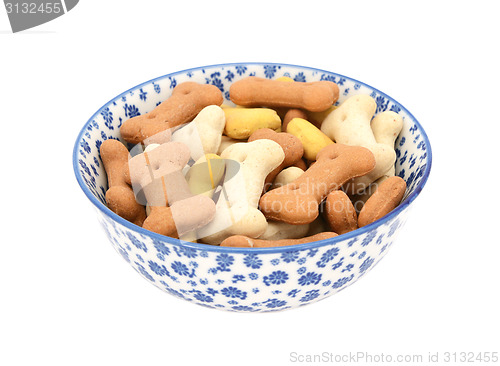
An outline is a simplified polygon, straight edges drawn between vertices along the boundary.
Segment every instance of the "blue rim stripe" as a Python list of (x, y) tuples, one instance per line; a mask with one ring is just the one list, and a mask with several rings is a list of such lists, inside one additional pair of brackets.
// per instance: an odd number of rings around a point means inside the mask
[[(329, 71), (316, 68), (290, 64), (254, 62), (241, 62), (236, 63), (217, 64), (186, 69), (158, 77), (137, 85), (115, 97), (103, 105), (85, 124), (78, 135), (73, 150), (73, 168), (77, 181), (85, 194), (93, 204), (97, 208), (108, 217), (129, 229), (145, 236), (174, 245), (183, 246), (205, 251), (232, 253), (278, 253), (293, 250), (306, 250), (336, 243), (356, 237), (383, 225), (398, 215), (411, 204), (420, 193), (428, 180), (432, 163), (432, 152), (430, 142), (425, 131), (415, 117), (402, 105), (393, 98), (373, 87), (367, 84), (346, 76)], [(282, 247), (264, 248), (241, 248), (223, 247), (206, 244), (187, 242), (161, 235), (142, 228), (124, 219), (113, 212), (98, 200), (87, 187), (80, 174), (78, 160), (79, 143), (88, 126), (95, 117), (99, 115), (99, 111), (121, 97), (126, 95), (131, 91), (138, 89), (159, 80), (196, 70), (225, 67), (242, 66), (248, 65), (266, 65), (290, 67), (331, 74), (342, 77), (371, 89), (397, 103), (405, 113), (409, 115), (418, 127), (426, 146), (427, 158), (425, 170), (423, 177), (412, 193), (395, 209), (382, 218), (368, 225), (337, 237), (309, 243)]]

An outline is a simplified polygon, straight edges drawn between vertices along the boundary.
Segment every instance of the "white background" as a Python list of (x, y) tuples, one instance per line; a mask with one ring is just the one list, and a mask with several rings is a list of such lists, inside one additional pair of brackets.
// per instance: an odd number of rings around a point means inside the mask
[[(499, 138), (499, 25), (495, 2), (380, 1), (362, 2), (334, 1), (148, 1), (83, 0), (67, 15), (28, 31), (12, 35), (5, 10), (0, 6), (0, 88), (1, 158), (0, 365), (293, 365), (291, 353), (303, 354), (365, 352), (378, 355), (423, 354), (425, 360), (429, 352), (500, 352), (499, 278), (500, 256), (498, 196)], [(167, 295), (146, 282), (111, 247), (97, 221), (93, 208), (75, 181), (71, 160), (74, 141), (83, 124), (105, 102), (138, 83), (178, 70), (210, 64), (242, 61), (282, 62), (315, 67), (340, 73), (371, 84), (403, 103), (426, 128), (435, 158), (428, 184), (415, 203), (407, 223), (388, 255), (363, 279), (342, 292), (323, 301), (295, 310), (266, 314), (238, 314), (206, 309)]]

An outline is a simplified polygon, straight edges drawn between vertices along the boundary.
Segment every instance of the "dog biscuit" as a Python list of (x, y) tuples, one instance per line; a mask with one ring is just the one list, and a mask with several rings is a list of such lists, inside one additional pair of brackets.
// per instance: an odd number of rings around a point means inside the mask
[(172, 94), (167, 100), (163, 102), (150, 112), (143, 115), (136, 116), (125, 121), (120, 128), (120, 132), (123, 139), (130, 143), (135, 144), (141, 143), (146, 139), (172, 128), (191, 121), (204, 107), (211, 105), (221, 105), (223, 101), (222, 93), (216, 86), (208, 84), (200, 84), (193, 82), (185, 82), (177, 85), (173, 90)]
[(251, 76), (234, 82), (229, 89), (231, 99), (235, 104), (247, 107), (275, 107), (298, 108), (318, 112), (326, 110), (337, 101), (339, 94), (339, 90), (337, 85), (331, 81), (303, 82), (293, 82), (273, 80)]

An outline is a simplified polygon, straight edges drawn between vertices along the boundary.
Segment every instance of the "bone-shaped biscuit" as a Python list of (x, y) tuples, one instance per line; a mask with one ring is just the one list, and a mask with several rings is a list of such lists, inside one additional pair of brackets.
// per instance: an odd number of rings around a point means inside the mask
[[(402, 129), (403, 125), (403, 121), (402, 116), (393, 111), (385, 111), (378, 114), (372, 119), (371, 124), (371, 128), (376, 141), (379, 143), (386, 145), (392, 149), (394, 149), (395, 140), (396, 140)], [(389, 171), (384, 174), (385, 178), (395, 175), (395, 168), (394, 163), (389, 170)]]
[(278, 247), (301, 244), (328, 239), (338, 236), (333, 232), (324, 232), (315, 235), (298, 239), (269, 240), (255, 239), (241, 235), (232, 236), (224, 240), (221, 244), (221, 246), (230, 247), (244, 247), (255, 248), (274, 247)]
[(172, 134), (172, 141), (176, 141), (181, 142), (189, 146), (191, 153), (192, 160), (198, 160), (206, 154), (214, 154), (218, 151), (221, 141), (222, 134), (225, 124), (225, 115), (223, 109), (213, 104), (202, 109), (196, 117), (190, 122), (183, 126)]
[(375, 100), (371, 97), (367, 95), (355, 95), (345, 100), (342, 104), (328, 115), (322, 124), (321, 129), (325, 134), (337, 143), (354, 146), (360, 146), (368, 148), (375, 155), (376, 166), (370, 173), (358, 178), (354, 179), (344, 187), (347, 193), (354, 194), (364, 191), (369, 185), (382, 176), (395, 164), (396, 156), (394, 150), (387, 145), (377, 142), (370, 126), (370, 122), (377, 106)]
[[(269, 221), (266, 230), (258, 239), (269, 240), (298, 239), (306, 236), (310, 228), (310, 224), (294, 225), (285, 222), (275, 221)], [(296, 167), (289, 167), (278, 174), (275, 180), (275, 187), (280, 186), (283, 186), (292, 182), (299, 177), (304, 174), (304, 171)], [(277, 183), (279, 177), (279, 185)]]
[[(394, 149), (395, 140), (396, 140), (402, 129), (403, 125), (403, 120), (402, 116), (392, 111), (384, 111), (376, 115), (371, 122), (371, 128), (377, 143), (386, 144), (390, 149)], [(393, 164), (381, 177), (376, 180), (361, 193), (359, 194), (352, 195), (351, 199), (354, 204), (355, 209), (359, 212), (365, 203), (373, 194), (379, 185), (388, 178), (395, 175), (395, 165)]]
[[(266, 177), (273, 170), (284, 160), (284, 152), (279, 144), (271, 140), (265, 139), (246, 143), (237, 143), (230, 146), (222, 152), (221, 158), (239, 163), (239, 170), (233, 174), (228, 174), (228, 167), (226, 167), (226, 173), (220, 197), (217, 203), (217, 213), (213, 221), (198, 231), (204, 242), (210, 244), (218, 244), (229, 236), (239, 234), (254, 237), (258, 237), (266, 230), (267, 224), (266, 218), (257, 208)], [(230, 221), (226, 220), (228, 215), (233, 217)]]
[(119, 141), (112, 139), (108, 139), (103, 142), (100, 147), (100, 154), (108, 179), (108, 189), (106, 193), (106, 201), (110, 209), (117, 214), (127, 220), (141, 227), (146, 217), (145, 207), (136, 201), (133, 190), (127, 182), (129, 153), (126, 147)]
[(216, 86), (208, 84), (200, 84), (193, 82), (185, 82), (178, 85), (174, 88), (170, 97), (155, 108), (149, 113), (131, 118), (123, 123), (120, 129), (121, 135), (123, 139), (130, 143), (137, 144), (142, 142), (146, 139), (164, 131), (190, 121), (205, 107), (209, 105), (221, 105), (223, 100), (222, 93)]
[(143, 196), (151, 208), (150, 214), (143, 223), (143, 228), (150, 230), (163, 235), (174, 237), (181, 236), (206, 224), (212, 220), (215, 214), (215, 204), (208, 196), (191, 194), (188, 185), (182, 171), (190, 156), (189, 148), (184, 144), (179, 142), (167, 142), (147, 152), (135, 156), (129, 160), (130, 181), (137, 196)]
[(337, 85), (330, 81), (302, 82), (293, 82), (273, 80), (251, 76), (234, 82), (229, 89), (231, 99), (235, 104), (247, 107), (260, 107), (258, 106), (274, 107), (299, 108), (317, 112), (327, 110), (330, 106), (337, 101), (339, 94), (339, 89)]
[(317, 161), (304, 174), (294, 181), (284, 186), (265, 193), (260, 200), (260, 207), (265, 216), (269, 219), (287, 222), (293, 224), (302, 224), (311, 223), (319, 214), (318, 206), (321, 202), (331, 191), (339, 189), (341, 185), (353, 178), (369, 173), (375, 166), (375, 160), (373, 154), (367, 149), (362, 147), (334, 144), (324, 147), (317, 155)]
[(302, 143), (304, 150), (304, 157), (309, 161), (315, 161), (317, 153), (323, 148), (328, 145), (333, 144), (333, 141), (318, 128), (308, 121), (300, 118), (294, 118), (288, 123), (286, 132), (296, 136)]
[(224, 130), (224, 134), (229, 137), (240, 140), (247, 140), (251, 134), (260, 129), (267, 128), (277, 131), (281, 129), (281, 120), (276, 111), (268, 108), (248, 108), (237, 107), (233, 108), (224, 108), (226, 123)]

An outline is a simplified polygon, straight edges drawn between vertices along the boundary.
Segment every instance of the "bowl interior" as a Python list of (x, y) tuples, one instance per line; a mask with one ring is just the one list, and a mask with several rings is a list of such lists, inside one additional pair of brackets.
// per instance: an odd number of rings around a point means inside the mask
[[(119, 130), (122, 123), (129, 118), (149, 112), (170, 96), (173, 88), (182, 82), (191, 81), (216, 85), (222, 92), (227, 104), (232, 104), (229, 98), (229, 87), (235, 81), (248, 76), (258, 76), (272, 79), (282, 76), (288, 76), (298, 82), (305, 82), (321, 80), (329, 80), (338, 84), (340, 91), (339, 104), (350, 96), (357, 94), (369, 94), (376, 100), (377, 106), (376, 113), (389, 110), (399, 113), (403, 118), (404, 124), (403, 129), (396, 142), (396, 173), (407, 182), (407, 190), (402, 204), (387, 217), (397, 215), (398, 211), (412, 202), (424, 186), (430, 170), (431, 162), (430, 144), (424, 130), (412, 115), (400, 104), (389, 96), (370, 86), (345, 76), (322, 70), (294, 65), (254, 63), (239, 63), (235, 64), (214, 65), (186, 70), (162, 76), (139, 85), (117, 96), (103, 106), (87, 121), (76, 140), (73, 157), (73, 161), (76, 177), (83, 191), (96, 207), (110, 217), (131, 229), (152, 236), (156, 235), (123, 220), (106, 207), (105, 198), (107, 187), (107, 177), (98, 153), (103, 140), (112, 138), (121, 140)], [(384, 218), (355, 232), (370, 230), (371, 226), (381, 224)], [(203, 244), (189, 243), (196, 247), (213, 247)], [(179, 242), (176, 240), (162, 237), (163, 241)], [(236, 248), (218, 248), (229, 251)], [(341, 237), (347, 238), (348, 233)]]

